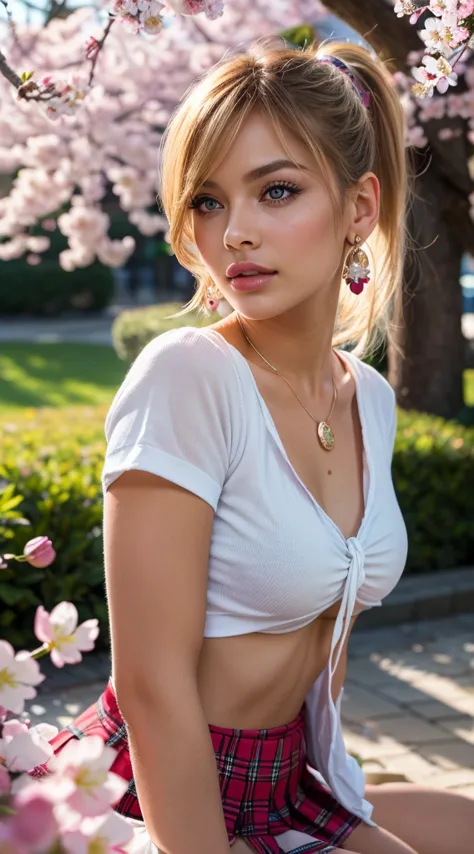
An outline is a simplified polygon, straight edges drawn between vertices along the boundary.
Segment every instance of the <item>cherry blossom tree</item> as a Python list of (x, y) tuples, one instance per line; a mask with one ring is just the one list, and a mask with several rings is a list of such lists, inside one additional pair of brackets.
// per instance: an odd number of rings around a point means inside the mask
[[(397, 79), (409, 123), (409, 142), (417, 147), (413, 152), (413, 170), (416, 175), (413, 202), (409, 217), (409, 231), (413, 241), (413, 249), (406, 261), (404, 301), (395, 320), (395, 345), (389, 350), (389, 378), (396, 391), (400, 406), (456, 418), (463, 406), (463, 377), (467, 348), (461, 329), (462, 299), (459, 284), (461, 258), (465, 251), (474, 252), (473, 194), (474, 90), (474, 71), (470, 49), (466, 51), (456, 66), (457, 86), (445, 94), (436, 90), (427, 98), (414, 97), (411, 90), (413, 66), (420, 66), (425, 48), (434, 49), (437, 39), (429, 40), (435, 26), (428, 23), (441, 10), (457, 9), (464, 4), (455, 0), (433, 0), (429, 10), (420, 3), (396, 3), (398, 7), (418, 6), (423, 12), (414, 27), (406, 16), (393, 23), (394, 4), (380, 0), (325, 0), (325, 6), (357, 29), (387, 62)], [(472, 12), (470, 0), (466, 12)]]
[[(10, 21), (10, 39), (4, 54), (0, 53), (0, 173), (15, 175), (10, 193), (0, 200), (0, 261), (26, 256), (35, 264), (50, 245), (50, 230), (58, 227), (69, 243), (59, 257), (65, 271), (87, 266), (96, 259), (109, 266), (121, 266), (134, 250), (134, 238), (110, 239), (109, 199), (111, 194), (138, 231), (150, 236), (167, 229), (156, 207), (158, 153), (161, 134), (174, 107), (192, 80), (219, 59), (228, 49), (305, 22), (317, 28), (330, 11), (351, 24), (389, 63), (408, 117), (407, 145), (417, 146), (414, 161), (417, 178), (409, 229), (416, 245), (406, 262), (406, 299), (396, 319), (396, 346), (390, 350), (390, 377), (400, 405), (455, 417), (461, 409), (464, 344), (461, 329), (461, 294), (458, 282), (461, 255), (473, 246), (472, 146), (474, 139), (474, 78), (467, 38), (474, 27), (474, 0), (432, 0), (429, 7), (406, 0), (325, 0), (269, 0), (209, 0), (170, 0), (166, 8), (157, 0), (113, 0), (112, 6), (82, 8), (63, 18), (66, 0), (52, 3), (47, 26), (16, 26)], [(449, 63), (446, 48), (458, 51), (456, 68)], [(461, 6), (469, 27), (457, 26)], [(408, 13), (416, 20), (416, 27), (409, 24)], [(455, 8), (457, 17), (447, 23)]]
[[(317, 2), (256, 2), (249, 5), (230, 0), (222, 17), (215, 19), (211, 9), (211, 18), (170, 15), (158, 35), (150, 35), (157, 21), (154, 7), (149, 7), (142, 22), (146, 34), (136, 35), (137, 19), (123, 16), (108, 35), (106, 49), (98, 51), (102, 33), (91, 9), (81, 9), (64, 18), (55, 18), (45, 28), (16, 27), (7, 56), (9, 67), (24, 69), (24, 87), (32, 84), (31, 70), (38, 82), (34, 100), (19, 98), (7, 78), (0, 80), (1, 117), (0, 122), (0, 172), (16, 175), (10, 194), (0, 200), (0, 259), (9, 260), (30, 253), (37, 255), (49, 249), (48, 231), (55, 222), (69, 243), (59, 258), (65, 271), (90, 265), (96, 258), (107, 266), (121, 266), (135, 249), (132, 237), (112, 241), (109, 236), (110, 218), (103, 206), (109, 187), (131, 223), (147, 236), (166, 229), (166, 222), (156, 209), (158, 152), (161, 134), (173, 109), (192, 80), (219, 59), (227, 49), (299, 22), (311, 6), (313, 18), (325, 14)], [(40, 223), (45, 234), (31, 236), (31, 228)], [(123, 2), (115, 0), (116, 12)], [(94, 72), (94, 86), (89, 85)]]

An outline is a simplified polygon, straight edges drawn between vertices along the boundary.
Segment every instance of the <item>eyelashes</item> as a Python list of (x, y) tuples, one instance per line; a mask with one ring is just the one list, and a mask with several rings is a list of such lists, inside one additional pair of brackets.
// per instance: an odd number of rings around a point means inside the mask
[[(286, 190), (289, 194), (288, 196), (276, 199), (268, 199), (267, 202), (272, 205), (278, 205), (285, 204), (302, 192), (302, 189), (297, 185), (291, 182), (285, 181), (275, 181), (265, 187), (262, 192), (260, 200), (273, 189), (281, 189)], [(202, 204), (209, 201), (219, 204), (212, 196), (202, 194), (192, 198), (189, 204), (189, 208), (196, 210), (197, 214), (207, 215), (219, 209), (216, 207), (212, 209), (201, 209)]]

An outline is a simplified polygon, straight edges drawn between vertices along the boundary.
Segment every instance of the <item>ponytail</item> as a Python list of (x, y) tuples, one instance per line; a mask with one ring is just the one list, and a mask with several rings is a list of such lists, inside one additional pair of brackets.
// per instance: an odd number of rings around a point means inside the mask
[[(176, 316), (195, 310), (206, 314), (206, 288), (213, 282), (193, 246), (194, 240), (191, 220), (186, 202), (210, 173), (229, 140), (233, 139), (250, 108), (260, 105), (271, 119), (277, 133), (283, 125), (310, 150), (323, 176), (331, 175), (327, 183), (337, 211), (342, 210), (341, 201), (346, 191), (368, 172), (375, 172), (381, 187), (379, 223), (366, 244), (371, 263), (371, 280), (361, 296), (355, 297), (342, 279), (332, 346), (350, 345), (359, 356), (370, 353), (389, 330), (389, 319), (396, 297), (400, 294), (406, 239), (406, 212), (408, 191), (404, 112), (384, 64), (363, 47), (347, 43), (327, 42), (322, 46), (310, 45), (300, 50), (291, 49), (280, 39), (256, 40), (247, 52), (224, 58), (191, 88), (177, 109), (165, 133), (161, 164), (161, 199), (170, 223), (171, 244), (177, 259), (195, 275), (199, 286), (191, 301)], [(347, 65), (354, 80), (331, 62), (318, 62), (318, 55), (337, 58)], [(369, 94), (369, 106), (361, 93), (361, 88)]]

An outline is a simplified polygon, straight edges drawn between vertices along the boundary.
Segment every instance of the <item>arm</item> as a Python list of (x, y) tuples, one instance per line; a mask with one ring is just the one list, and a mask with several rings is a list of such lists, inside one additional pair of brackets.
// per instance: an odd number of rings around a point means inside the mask
[(146, 827), (152, 841), (163, 854), (227, 854), (229, 848), (220, 795), (217, 769), (208, 727), (198, 695), (196, 671), (204, 630), (209, 549), (213, 515), (212, 507), (196, 495), (154, 474), (144, 471), (130, 470), (120, 476), (106, 491), (104, 506), (104, 551), (114, 673), (118, 703), (127, 724), (134, 779)]

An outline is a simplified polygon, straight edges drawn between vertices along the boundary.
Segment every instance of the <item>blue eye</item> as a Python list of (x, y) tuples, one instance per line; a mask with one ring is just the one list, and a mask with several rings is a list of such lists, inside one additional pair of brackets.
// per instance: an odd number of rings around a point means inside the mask
[[(274, 191), (283, 192), (288, 189), (285, 187), (280, 186), (282, 185), (276, 185), (272, 187), (267, 191), (270, 194), (274, 192)], [(280, 196), (276, 198), (273, 196), (273, 200), (279, 200), (283, 197), (281, 196)]]
[[(273, 205), (286, 203), (293, 197), (302, 192), (301, 188), (291, 182), (283, 181), (277, 182), (275, 181), (263, 189), (260, 199), (261, 201), (266, 196), (274, 191), (282, 194), (276, 197), (271, 197), (266, 200)], [(210, 196), (202, 195), (192, 198), (189, 204), (190, 208), (196, 210), (197, 213), (204, 215), (217, 211), (222, 207), (216, 199)], [(286, 191), (287, 195), (283, 195)]]
[(189, 207), (196, 210), (200, 213), (212, 212), (218, 209), (218, 207), (207, 208), (207, 210), (201, 210), (201, 206), (205, 203), (210, 203), (217, 206), (219, 204), (216, 199), (209, 196), (204, 196), (202, 195), (192, 198), (189, 204)]

